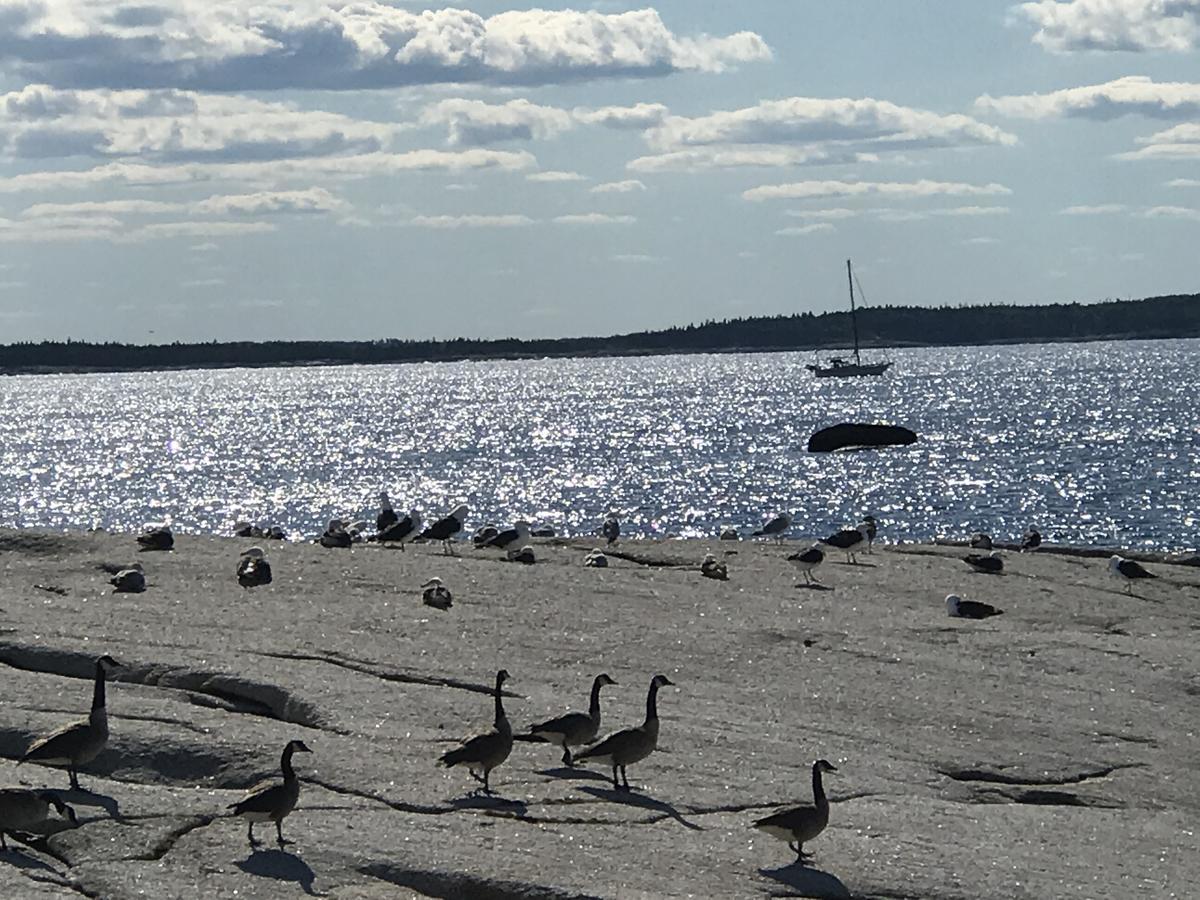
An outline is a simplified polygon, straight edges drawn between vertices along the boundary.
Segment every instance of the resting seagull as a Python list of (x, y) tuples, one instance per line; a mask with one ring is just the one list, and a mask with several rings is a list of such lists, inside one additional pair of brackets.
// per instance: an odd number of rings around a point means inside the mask
[(1127, 593), (1132, 594), (1133, 586), (1132, 581), (1138, 579), (1150, 579), (1159, 577), (1144, 568), (1138, 562), (1124, 558), (1118, 555), (1113, 555), (1109, 561), (1108, 567), (1110, 575), (1115, 578), (1124, 579)]
[(380, 498), (381, 510), (377, 516), (376, 521), (376, 533), (384, 531), (400, 519), (392, 506), (387, 492), (380, 492)]
[(710, 552), (705, 555), (702, 561), (700, 569), (702, 576), (716, 580), (728, 580), (727, 564), (718, 561), (714, 554)]
[(993, 541), (991, 535), (981, 532), (973, 532), (968, 541), (970, 547), (974, 549), (988, 550), (989, 551), (993, 549)]
[(752, 536), (774, 537), (778, 541), (782, 540), (783, 533), (789, 529), (792, 523), (792, 516), (786, 512), (778, 515), (760, 528), (752, 533)]
[(971, 554), (962, 558), (964, 562), (978, 572), (993, 574), (1001, 574), (1003, 570), (1003, 560), (998, 551), (993, 551), (987, 555)]
[(819, 545), (815, 545), (804, 551), (787, 556), (788, 561), (793, 563), (804, 576), (806, 585), (819, 582), (812, 573), (817, 567), (823, 563), (825, 556)]
[(452, 555), (453, 551), (451, 542), (454, 536), (462, 531), (468, 512), (468, 505), (460, 504), (450, 514), (436, 521), (422, 532), (420, 537), (424, 539), (442, 541), (445, 554)]
[(449, 609), (452, 605), (452, 594), (444, 585), (440, 578), (435, 577), (430, 579), (422, 585), (422, 595), (424, 604), (443, 611)]
[(265, 558), (264, 552), (261, 547), (253, 546), (244, 551), (239, 559), (236, 570), (238, 582), (245, 589), (270, 584), (272, 580), (272, 574), (270, 564)]
[(868, 531), (865, 521), (853, 529), (842, 529), (821, 542), (827, 545), (841, 550), (846, 553), (848, 563), (857, 565), (856, 553), (868, 540)]
[(143, 567), (140, 563), (134, 563), (131, 567), (119, 570), (110, 578), (110, 582), (114, 587), (114, 592), (122, 592), (139, 593), (145, 591), (146, 583)]
[(1003, 610), (999, 609), (988, 604), (974, 601), (964, 601), (958, 595), (950, 594), (945, 599), (947, 614), (952, 617), (975, 619), (984, 619), (998, 615), (1003, 614)]
[(398, 543), (403, 551), (405, 544), (413, 540), (420, 531), (422, 522), (420, 510), (414, 508), (410, 510), (406, 516), (376, 534), (374, 541), (382, 543)]
[(1020, 549), (1023, 551), (1037, 548), (1042, 543), (1042, 538), (1039, 532), (1031, 526), (1026, 531), (1023, 536)]
[(137, 541), (142, 551), (167, 551), (172, 550), (174, 542), (173, 534), (168, 526), (164, 525), (158, 526), (148, 525), (142, 534), (137, 537)]
[(516, 549), (527, 545), (531, 537), (529, 523), (525, 521), (517, 521), (513, 528), (500, 531), (476, 546), (480, 548), (492, 547), (503, 550)]

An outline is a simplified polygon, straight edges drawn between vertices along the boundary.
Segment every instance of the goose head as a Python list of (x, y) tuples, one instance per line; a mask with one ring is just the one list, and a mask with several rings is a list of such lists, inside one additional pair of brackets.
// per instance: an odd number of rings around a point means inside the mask
[(674, 686), (674, 683), (668, 679), (666, 675), (658, 674), (653, 677), (651, 684), (652, 687), (657, 688), (664, 686)]
[(101, 667), (107, 671), (121, 667), (121, 664), (108, 654), (106, 654), (99, 657), (96, 661), (97, 665)]
[(312, 752), (303, 741), (294, 739), (290, 741), (285, 749), (290, 750), (293, 752)]
[(824, 759), (819, 759), (814, 764), (814, 769), (818, 770), (824, 773), (836, 772), (839, 770), (832, 764)]
[(496, 678), (496, 687), (497, 691), (501, 690), (505, 682), (510, 678), (509, 673), (504, 668), (498, 671)]
[(38, 796), (52, 806), (58, 814), (68, 821), (74, 826), (78, 826), (78, 818), (73, 808), (61, 800), (54, 792), (48, 791), (38, 792)]
[(603, 686), (618, 685), (618, 682), (606, 673), (603, 673), (596, 677), (596, 682)]

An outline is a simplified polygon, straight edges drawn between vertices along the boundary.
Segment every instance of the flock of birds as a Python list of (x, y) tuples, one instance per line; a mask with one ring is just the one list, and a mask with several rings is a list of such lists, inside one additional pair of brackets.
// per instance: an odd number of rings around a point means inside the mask
[[(613, 790), (629, 791), (627, 767), (648, 758), (657, 748), (659, 729), (657, 701), (660, 688), (674, 684), (663, 674), (650, 679), (644, 722), (597, 740), (601, 732), (600, 690), (617, 682), (604, 672), (594, 678), (587, 712), (571, 712), (531, 726), (519, 739), (550, 743), (562, 749), (562, 763), (570, 768), (587, 761), (611, 769)], [(67, 768), (71, 789), (79, 789), (78, 770), (101, 754), (109, 739), (106, 705), (106, 674), (121, 665), (109, 655), (97, 658), (90, 715), (35, 739), (18, 762)], [(374, 535), (364, 536), (365, 522), (349, 526), (334, 519), (318, 540), (325, 547), (346, 547), (362, 540), (403, 545), (414, 540), (441, 541), (446, 554), (454, 554), (453, 541), (464, 529), (469, 508), (463, 504), (423, 529), (420, 511), (414, 509), (402, 518), (394, 512), (385, 492)], [(228, 809), (247, 823), (248, 842), (255, 847), (254, 824), (274, 821), (279, 845), (285, 845), (281, 824), (299, 802), (300, 782), (292, 763), (294, 753), (312, 752), (302, 741), (292, 740), (284, 747), (280, 760), (281, 778), (261, 781)], [(516, 738), (503, 706), (503, 687), (509, 673), (502, 669), (495, 674), (493, 729), (440, 756), (438, 763), (447, 767), (465, 767), (484, 792), (491, 793), (491, 774), (509, 758)], [(756, 829), (787, 842), (801, 863), (808, 858), (803, 846), (822, 832), (829, 821), (829, 803), (823, 787), (823, 775), (838, 770), (822, 758), (812, 765), (813, 802), (786, 809), (752, 823)], [(51, 810), (76, 825), (76, 813), (54, 791), (22, 788), (0, 788), (0, 850), (7, 850), (5, 834), (37, 830), (49, 820)], [(815, 573), (829, 550), (845, 553), (847, 564), (857, 564), (856, 553), (870, 552), (878, 531), (876, 519), (868, 514), (854, 528), (842, 529), (787, 558), (810, 584), (817, 583)], [(500, 549), (511, 561), (534, 561), (530, 539), (539, 533), (521, 520), (508, 529), (483, 526), (471, 538), (477, 549)], [(244, 589), (271, 583), (272, 572), (263, 550), (255, 545), (242, 553), (236, 567), (237, 580)], [(976, 533), (969, 540), (970, 549), (989, 552), (968, 554), (961, 560), (977, 572), (1002, 575), (1005, 561), (988, 534)], [(1004, 613), (993, 606), (950, 594), (944, 599), (948, 616), (983, 620)], [(145, 568), (139, 562), (127, 567), (109, 567), (115, 592), (135, 592), (145, 590)], [(1135, 580), (1157, 577), (1135, 561), (1113, 555), (1109, 562), (1109, 574), (1124, 581), (1130, 593)], [(175, 538), (167, 526), (152, 526), (136, 538), (141, 550), (172, 550)], [(421, 585), (424, 603), (442, 610), (452, 607), (451, 593), (438, 577)], [(781, 541), (792, 525), (792, 516), (783, 512), (751, 534)], [(727, 579), (727, 566), (709, 552), (700, 566), (705, 577)], [(610, 514), (599, 530), (610, 547), (620, 538), (620, 519)], [(1019, 543), (1023, 552), (1040, 546), (1042, 536), (1031, 527)], [(242, 536), (272, 537), (274, 532), (239, 523), (234, 530)], [(584, 560), (586, 566), (607, 567), (605, 551), (595, 547)], [(720, 537), (730, 540), (727, 526)]]

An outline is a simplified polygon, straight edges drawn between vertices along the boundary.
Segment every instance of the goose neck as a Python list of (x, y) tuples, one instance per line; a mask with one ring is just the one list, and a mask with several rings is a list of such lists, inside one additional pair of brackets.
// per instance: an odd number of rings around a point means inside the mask
[(658, 682), (652, 682), (647, 696), (646, 711), (646, 719), (647, 723), (656, 722), (658, 718), (657, 709), (657, 695), (659, 688)]
[(815, 805), (819, 807), (829, 804), (823, 787), (822, 770), (818, 764), (814, 764), (812, 770), (812, 781), (814, 801)]
[(589, 717), (594, 721), (598, 721), (600, 717), (600, 692), (603, 685), (598, 678), (594, 682), (591, 690), (589, 708)]
[(503, 707), (502, 686), (498, 680), (495, 692), (495, 719), (494, 726), (497, 731), (504, 732), (511, 732), (511, 727), (506, 715)]
[(285, 781), (292, 781), (296, 779), (296, 775), (292, 763), (292, 759), (294, 752), (293, 746), (290, 743), (284, 750), (281, 757), (281, 768)]
[(103, 663), (97, 661), (96, 665), (92, 706), (92, 710), (101, 710), (105, 708), (106, 704), (106, 685), (105, 672)]

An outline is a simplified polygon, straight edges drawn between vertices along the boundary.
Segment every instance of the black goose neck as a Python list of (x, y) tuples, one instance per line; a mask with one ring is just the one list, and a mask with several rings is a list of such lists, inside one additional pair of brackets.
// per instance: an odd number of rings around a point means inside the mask
[(658, 719), (657, 710), (657, 694), (660, 686), (658, 681), (652, 681), (649, 690), (647, 697), (646, 710), (646, 717), (647, 721)]
[(295, 749), (290, 743), (285, 748), (281, 757), (281, 769), (285, 779), (289, 781), (295, 779), (296, 775), (292, 763), (292, 759)]
[(814, 801), (818, 806), (828, 801), (823, 787), (822, 770), (819, 764), (814, 764), (812, 768), (812, 781)]
[(500, 729), (507, 726), (507, 719), (503, 707), (502, 679), (498, 677), (496, 683), (494, 694), (495, 722), (495, 728)]
[(589, 713), (590, 717), (594, 719), (599, 716), (600, 708), (600, 694), (603, 684), (598, 677), (593, 683), (590, 696)]
[(97, 660), (96, 664), (93, 697), (92, 708), (93, 710), (105, 708), (106, 703), (106, 685), (104, 664)]

